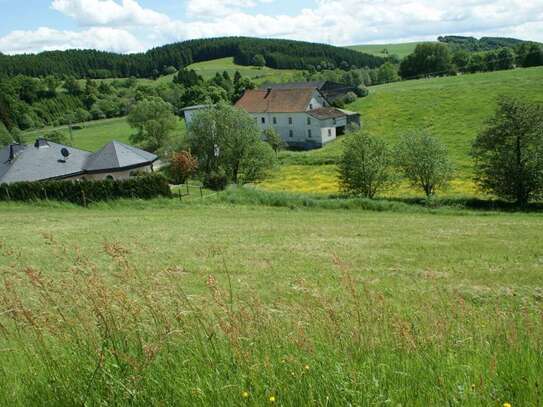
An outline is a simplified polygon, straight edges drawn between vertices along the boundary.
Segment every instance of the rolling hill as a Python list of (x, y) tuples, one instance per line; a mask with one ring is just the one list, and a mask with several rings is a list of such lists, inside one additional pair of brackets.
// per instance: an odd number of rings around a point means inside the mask
[(370, 54), (375, 55), (381, 57), (387, 57), (391, 55), (396, 55), (401, 58), (403, 58), (412, 53), (417, 45), (422, 42), (408, 42), (410, 43), (384, 44), (377, 44), (355, 45), (347, 47), (348, 48), (356, 51)]
[[(393, 145), (401, 134), (413, 129), (427, 129), (446, 144), (457, 171), (452, 187), (448, 194), (459, 195), (468, 195), (477, 194), (471, 179), (472, 173), (472, 163), (470, 155), (471, 144), (479, 131), (485, 127), (485, 121), (492, 117), (499, 95), (516, 96), (524, 100), (543, 102), (543, 67), (523, 69), (400, 82), (372, 87), (369, 96), (358, 100), (347, 108), (361, 113), (365, 129), (375, 136), (382, 137)], [(283, 152), (281, 158), (283, 165), (270, 180), (263, 183), (261, 187), (272, 190), (282, 190), (304, 192), (338, 193), (337, 172), (334, 163), (342, 151), (342, 138), (320, 150), (300, 153)], [(390, 195), (413, 195), (413, 191), (406, 187), (389, 191)]]

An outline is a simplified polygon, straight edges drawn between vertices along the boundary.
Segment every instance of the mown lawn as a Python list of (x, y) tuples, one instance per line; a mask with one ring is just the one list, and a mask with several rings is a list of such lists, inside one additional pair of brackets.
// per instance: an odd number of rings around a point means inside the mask
[(481, 405), (500, 406), (509, 401), (514, 407), (543, 404), (543, 250), (540, 239), (543, 218), (537, 215), (492, 213), (405, 213), (233, 206), (222, 203), (184, 203), (174, 200), (106, 205), (85, 209), (53, 204), (34, 205), (0, 204), (0, 283), (0, 405), (283, 405)]
[[(346, 108), (361, 113), (364, 129), (374, 136), (383, 138), (393, 146), (399, 139), (400, 135), (412, 130), (423, 129), (428, 130), (448, 147), (450, 156), (456, 168), (455, 179), (449, 191), (444, 191), (444, 195), (479, 194), (472, 181), (473, 165), (470, 153), (472, 142), (494, 113), (499, 95), (514, 96), (526, 101), (543, 102), (543, 67), (464, 75), (460, 76), (407, 81), (371, 87), (369, 96), (358, 100)], [(337, 171), (332, 171), (331, 167), (342, 152), (344, 138), (340, 138), (322, 149), (309, 152), (282, 152), (279, 158), (284, 165), (268, 180), (261, 186), (273, 190), (297, 191), (287, 180), (293, 177), (310, 179), (317, 177), (322, 179), (323, 185), (316, 179), (300, 190), (306, 192), (334, 192), (331, 186), (337, 183)], [(401, 185), (398, 190), (386, 193), (401, 196), (419, 194)]]

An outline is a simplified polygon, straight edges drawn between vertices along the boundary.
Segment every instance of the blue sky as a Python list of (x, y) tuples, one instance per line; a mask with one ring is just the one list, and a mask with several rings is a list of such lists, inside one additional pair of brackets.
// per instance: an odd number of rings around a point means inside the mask
[(194, 38), (237, 35), (294, 39), (329, 43), (336, 45), (399, 42), (434, 39), (439, 35), (448, 34), (483, 36), (509, 36), (539, 41), (543, 41), (543, 0), (295, 0), (63, 0), (0, 0), (0, 52), (7, 53), (38, 52), (43, 50), (77, 48), (92, 48), (122, 52), (136, 52), (167, 43)]

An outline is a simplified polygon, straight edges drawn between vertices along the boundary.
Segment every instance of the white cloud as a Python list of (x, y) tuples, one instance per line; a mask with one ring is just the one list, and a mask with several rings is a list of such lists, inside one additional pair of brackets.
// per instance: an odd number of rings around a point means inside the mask
[(169, 22), (169, 17), (165, 15), (152, 10), (141, 7), (136, 0), (123, 0), (120, 4), (112, 0), (52, 0), (51, 8), (75, 19), (80, 25), (87, 26), (113, 26), (140, 25), (157, 26)]
[(187, 0), (187, 14), (192, 17), (202, 18), (215, 17), (220, 17), (228, 15), (235, 11), (250, 8), (255, 8), (260, 3), (269, 3), (274, 0)]
[(124, 30), (105, 27), (97, 27), (78, 32), (70, 31), (61, 31), (45, 27), (41, 27), (34, 31), (14, 31), (3, 37), (0, 37), (0, 51), (11, 54), (46, 51), (48, 50), (83, 49), (98, 49), (123, 53), (142, 51), (144, 47), (135, 36)]
[[(314, 7), (297, 10), (294, 6), (289, 10), (280, 10), (278, 4), (263, 8), (261, 3), (268, 3), (274, 0), (186, 0), (186, 17), (181, 20), (176, 20), (156, 11), (141, 6), (137, 0), (52, 0), (51, 7), (74, 19), (78, 24), (90, 28), (77, 32), (61, 32), (50, 28), (29, 32), (13, 32), (0, 39), (0, 52), (16, 52), (58, 48), (89, 47), (127, 52), (179, 40), (207, 37), (238, 35), (295, 39), (343, 45), (351, 44), (434, 39), (439, 35), (449, 34), (487, 36), (512, 36), (539, 41), (543, 41), (543, 0), (314, 0)], [(284, 12), (264, 14), (262, 10), (277, 9)]]

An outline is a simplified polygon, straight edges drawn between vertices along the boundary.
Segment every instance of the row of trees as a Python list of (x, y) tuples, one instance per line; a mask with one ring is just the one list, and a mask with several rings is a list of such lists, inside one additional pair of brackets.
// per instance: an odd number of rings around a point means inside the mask
[(417, 46), (414, 52), (405, 58), (399, 65), (399, 73), (403, 79), (411, 79), (429, 75), (441, 76), (459, 73), (469, 73), (512, 69), (516, 66), (529, 67), (543, 65), (543, 48), (540, 44), (532, 43), (522, 43), (515, 48), (501, 48), (484, 52), (470, 52), (463, 48), (455, 48), (452, 53), (450, 47), (442, 43), (424, 43)]
[(192, 40), (159, 47), (143, 53), (125, 55), (93, 50), (74, 50), (45, 52), (38, 54), (15, 55), (11, 56), (0, 54), (0, 75), (15, 76), (20, 74), (35, 77), (44, 77), (48, 75), (69, 75), (79, 78), (102, 78), (123, 77), (156, 78), (172, 69), (181, 69), (193, 63), (232, 56), (239, 65), (250, 65), (254, 64), (282, 69), (306, 69), (310, 66), (336, 67), (345, 66), (368, 67), (372, 68), (380, 66), (384, 62), (382, 58), (339, 47), (329, 45), (287, 40), (250, 38), (242, 37), (227, 37), (210, 39)]
[[(482, 190), (522, 206), (531, 201), (543, 198), (543, 106), (504, 98), (499, 101), (498, 110), (486, 129), (480, 133), (474, 142), (472, 152), (475, 162), (475, 179)], [(424, 192), (427, 197), (432, 197), (438, 189), (445, 188), (453, 175), (453, 168), (445, 146), (427, 132), (422, 131), (409, 133), (403, 136), (395, 147), (390, 147), (381, 139), (362, 133), (354, 135), (345, 141), (345, 149), (339, 164), (341, 186), (346, 193), (371, 198), (403, 177), (413, 186)]]
[(438, 189), (446, 186), (453, 174), (453, 167), (448, 157), (446, 148), (436, 139), (426, 132), (412, 132), (403, 136), (394, 148), (389, 147), (383, 139), (371, 137), (366, 133), (357, 133), (346, 140), (344, 152), (339, 163), (340, 179), (342, 189), (348, 193), (368, 198), (372, 198), (379, 192), (398, 182), (400, 174), (411, 183), (411, 185), (422, 190), (429, 197), (433, 196)]

